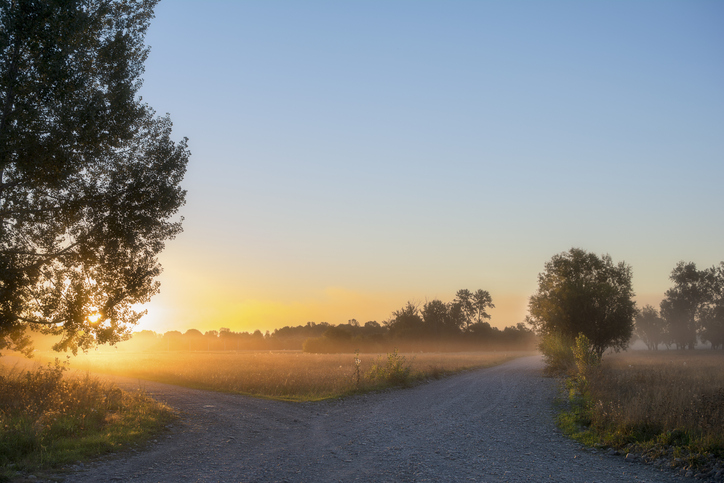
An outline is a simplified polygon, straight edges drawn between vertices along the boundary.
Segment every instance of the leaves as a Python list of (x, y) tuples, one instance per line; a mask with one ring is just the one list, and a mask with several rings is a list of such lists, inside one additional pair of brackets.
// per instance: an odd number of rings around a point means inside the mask
[(614, 264), (609, 255), (598, 256), (573, 247), (569, 252), (556, 255), (545, 265), (545, 271), (539, 275), (539, 285), (537, 293), (530, 298), (528, 320), (541, 335), (559, 334), (573, 341), (581, 333), (585, 335), (598, 355), (602, 354), (607, 348), (622, 349), (627, 345), (633, 331), (633, 318), (636, 312), (631, 281), (632, 275), (631, 268), (623, 262)]
[(180, 188), (189, 156), (186, 140), (175, 144), (171, 139), (171, 120), (167, 117), (156, 117), (153, 110), (136, 98), (148, 50), (143, 41), (156, 1), (141, 0), (44, 2), (18, 1), (0, 3), (0, 20), (4, 26), (0, 39), (3, 56), (0, 66), (0, 341), (0, 348), (26, 348), (20, 335), (27, 326), (64, 336), (57, 349), (83, 350), (97, 343), (113, 343), (124, 339), (143, 313), (135, 311), (132, 305), (147, 302), (160, 288), (154, 279), (162, 272), (156, 256), (181, 229), (181, 220), (174, 217), (185, 201), (185, 191)]

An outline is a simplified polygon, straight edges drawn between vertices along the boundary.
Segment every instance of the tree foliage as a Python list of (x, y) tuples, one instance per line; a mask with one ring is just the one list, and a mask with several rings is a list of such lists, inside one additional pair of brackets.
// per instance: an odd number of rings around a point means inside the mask
[(408, 302), (406, 306), (394, 313), (389, 325), (391, 335), (401, 337), (425, 337), (454, 336), (463, 334), (476, 335), (487, 335), (492, 329), (486, 320), (491, 318), (486, 309), (495, 307), (489, 292), (481, 289), (473, 292), (467, 289), (457, 291), (454, 301), (447, 303), (437, 299), (426, 302), (420, 310), (418, 305)]
[(189, 155), (185, 140), (177, 144), (171, 140), (171, 123), (168, 117), (159, 117), (137, 97), (147, 51), (143, 38), (152, 16), (156, 0), (58, 0), (52, 1), (8, 0), (0, 2), (0, 237), (0, 347), (29, 351), (26, 327), (64, 335), (56, 349), (84, 349), (98, 343), (113, 343), (123, 339), (142, 315), (133, 305), (147, 302), (160, 288), (155, 279), (161, 270), (157, 257), (165, 242), (181, 231), (180, 220), (174, 218), (186, 195), (180, 187)]
[(463, 326), (461, 328), (466, 331), (475, 331), (474, 324), (480, 325), (492, 317), (487, 313), (487, 309), (496, 307), (492, 301), (492, 297), (488, 291), (479, 289), (473, 293), (467, 289), (463, 289), (456, 292), (456, 297), (453, 303), (459, 307), (462, 313)]
[(659, 344), (663, 343), (667, 343), (667, 333), (664, 320), (659, 315), (658, 311), (652, 305), (647, 305), (635, 316), (635, 335), (641, 339), (647, 346), (651, 350), (658, 350)]
[(541, 336), (556, 335), (569, 341), (571, 346), (580, 333), (587, 337), (594, 352), (600, 357), (608, 347), (618, 350), (626, 348), (633, 331), (633, 319), (636, 312), (633, 296), (631, 268), (623, 262), (614, 264), (609, 255), (598, 256), (573, 247), (571, 250), (554, 256), (545, 265), (545, 271), (538, 276), (538, 291), (529, 300), (529, 321)]
[(719, 348), (724, 349), (724, 262), (720, 262), (719, 266), (715, 266), (708, 269), (705, 281), (708, 296), (700, 311), (701, 331), (700, 335), (702, 340), (710, 343), (712, 348)]
[(675, 285), (665, 293), (665, 297), (660, 306), (662, 316), (665, 320), (670, 339), (679, 348), (687, 348), (692, 349), (696, 346), (698, 336), (704, 341), (710, 342), (713, 348), (724, 347), (724, 262), (703, 270), (698, 270), (694, 262), (686, 263), (682, 261), (678, 263), (672, 271), (670, 278)]

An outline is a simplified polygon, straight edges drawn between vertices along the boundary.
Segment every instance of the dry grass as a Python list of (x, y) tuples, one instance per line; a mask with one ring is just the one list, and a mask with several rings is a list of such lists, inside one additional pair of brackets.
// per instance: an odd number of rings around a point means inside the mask
[(105, 453), (143, 440), (158, 432), (173, 417), (170, 409), (142, 393), (129, 393), (89, 375), (67, 376), (65, 368), (57, 362), (53, 365), (28, 370), (0, 364), (0, 481), (12, 477), (14, 471), (53, 467)]
[[(362, 377), (358, 388), (355, 375), (355, 356), (351, 354), (311, 354), (298, 351), (246, 351), (242, 352), (149, 353), (88, 354), (78, 356), (71, 361), (71, 368), (87, 371), (126, 376), (203, 389), (291, 400), (317, 400), (377, 388), (384, 384), (365, 376), (369, 373), (377, 359), (375, 354), (361, 354), (360, 372)], [(492, 366), (533, 352), (471, 352), (467, 353), (429, 353), (401, 354), (411, 367), (410, 380), (440, 377), (452, 373), (473, 368)]]
[(588, 374), (587, 393), (572, 398), (572, 409), (561, 416), (561, 425), (577, 439), (592, 445), (602, 445), (640, 454), (648, 461), (669, 461), (671, 465), (693, 468), (710, 468), (719, 464), (724, 456), (724, 352), (711, 350), (681, 351), (635, 351), (605, 356), (602, 365)]
[(702, 350), (698, 351), (638, 351), (610, 356), (604, 360), (601, 370), (590, 381), (590, 393), (593, 403), (592, 422), (602, 429), (616, 428), (622, 440), (658, 435), (665, 432), (682, 431), (706, 444), (719, 442), (724, 444), (724, 355), (721, 351)]

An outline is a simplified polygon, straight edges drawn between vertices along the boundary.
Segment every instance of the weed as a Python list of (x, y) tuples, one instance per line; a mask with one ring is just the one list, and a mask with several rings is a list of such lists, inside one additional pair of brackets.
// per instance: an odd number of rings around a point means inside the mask
[(361, 364), (361, 358), (360, 360), (359, 350), (356, 350), (354, 360), (354, 369), (353, 378), (355, 381), (355, 389), (359, 390), (360, 388), (361, 376), (361, 372), (360, 368)]

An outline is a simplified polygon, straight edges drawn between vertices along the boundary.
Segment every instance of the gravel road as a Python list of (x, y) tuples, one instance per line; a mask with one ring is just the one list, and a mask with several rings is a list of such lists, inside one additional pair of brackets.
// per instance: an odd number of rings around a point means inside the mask
[[(142, 382), (148, 393), (178, 409), (183, 417), (169, 432), (145, 450), (126, 453), (91, 464), (67, 477), (68, 482), (128, 481), (133, 482), (382, 482), (465, 481), (488, 482), (681, 482), (685, 479), (651, 466), (624, 462), (624, 458), (584, 449), (555, 430), (553, 405), (557, 381), (541, 377), (542, 363), (540, 357), (526, 357), (491, 368), (472, 371), (410, 388), (316, 403), (290, 403), (190, 389), (151, 382)], [(121, 383), (137, 389), (138, 380)]]

